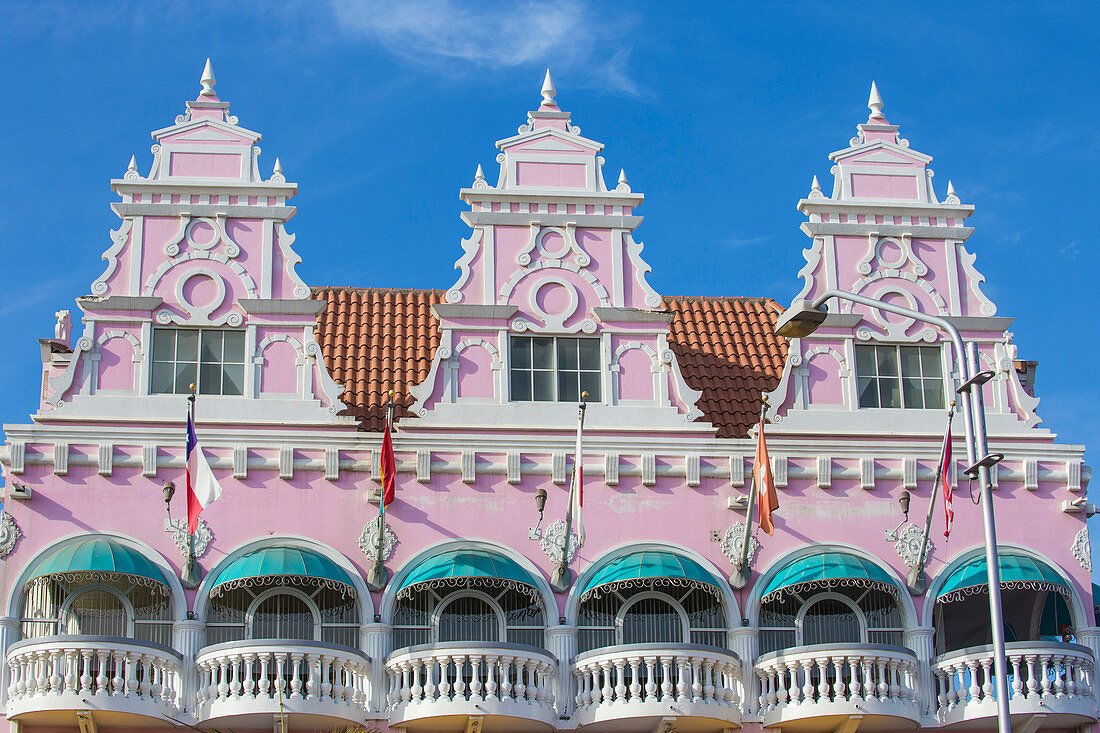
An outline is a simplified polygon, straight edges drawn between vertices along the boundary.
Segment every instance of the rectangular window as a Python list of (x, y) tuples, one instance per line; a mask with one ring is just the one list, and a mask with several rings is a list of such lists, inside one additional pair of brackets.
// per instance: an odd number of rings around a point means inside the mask
[(539, 401), (578, 402), (582, 392), (587, 392), (589, 401), (601, 402), (601, 376), (600, 339), (594, 338), (539, 337), (512, 337), (510, 354), (511, 366), (511, 400), (516, 401)]
[(190, 394), (190, 384), (196, 384), (198, 394), (243, 396), (244, 382), (244, 332), (228, 330), (156, 328), (153, 335), (151, 392), (155, 394)]
[(944, 389), (939, 346), (857, 345), (855, 349), (859, 407), (880, 408), (939, 409), (944, 408)]

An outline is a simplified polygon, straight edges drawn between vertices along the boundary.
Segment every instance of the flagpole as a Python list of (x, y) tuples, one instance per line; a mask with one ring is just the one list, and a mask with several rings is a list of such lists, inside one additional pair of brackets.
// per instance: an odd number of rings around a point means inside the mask
[[(579, 488), (578, 480), (581, 475), (580, 469), (583, 459), (582, 439), (584, 419), (586, 411), (588, 392), (581, 392), (581, 401), (578, 407), (578, 423), (574, 462), (565, 522), (565, 531), (560, 562), (551, 577), (551, 586), (557, 592), (565, 592), (571, 584), (572, 574), (568, 566), (569, 556), (568, 552), (572, 530), (574, 497)], [(578, 537), (578, 550), (580, 545)]]
[(934, 482), (919, 552), (916, 564), (909, 572), (907, 578), (907, 587), (912, 595), (922, 596), (927, 587), (927, 577), (924, 571), (924, 567), (935, 506), (941, 482), (943, 469), (943, 458), (946, 453), (948, 444), (951, 439), (951, 426), (956, 402), (952, 401), (948, 409), (947, 426)]
[[(375, 560), (367, 579), (367, 585), (372, 590), (379, 591), (385, 586), (386, 578), (386, 570), (384, 564), (383, 554), (384, 538), (386, 529), (385, 508), (385, 491), (383, 487), (383, 494), (380, 499), (379, 525)], [(387, 417), (385, 427), (386, 433), (392, 431), (394, 407), (394, 392), (392, 389), (388, 395), (388, 400), (385, 406), (387, 410)]]
[[(190, 589), (197, 587), (201, 579), (201, 573), (197, 565), (194, 550), (194, 535), (190, 530), (189, 516), (185, 521), (188, 529), (187, 552), (181, 575), (181, 583), (185, 588)], [(196, 398), (196, 384), (192, 383), (189, 385), (190, 393), (187, 398), (188, 402), (188, 408), (189, 424), (194, 425)], [(187, 445), (186, 428), (185, 430), (185, 446)], [(202, 450), (196, 446), (195, 450)], [(185, 447), (185, 460), (187, 460)], [(184, 498), (189, 501), (189, 497)]]
[[(748, 583), (751, 571), (748, 567), (748, 554), (750, 542), (752, 517), (756, 502), (756, 473), (754, 469), (750, 475), (750, 486), (744, 523), (743, 540), (738, 562), (730, 576), (729, 581), (734, 590), (744, 588)], [(763, 393), (760, 414), (760, 428), (762, 430), (768, 404), (767, 393)]]

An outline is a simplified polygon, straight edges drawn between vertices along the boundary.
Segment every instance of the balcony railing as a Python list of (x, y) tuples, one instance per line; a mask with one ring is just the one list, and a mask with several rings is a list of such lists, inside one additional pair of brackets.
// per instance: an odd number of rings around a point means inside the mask
[(88, 709), (90, 700), (96, 709), (154, 717), (177, 714), (179, 706), (181, 655), (167, 647), (123, 638), (79, 635), (59, 635), (26, 640), (12, 645), (7, 654), (10, 682), (7, 692), (7, 715), (9, 719), (40, 711)]
[(388, 680), (387, 701), (391, 726), (404, 724), (414, 720), (447, 716), (494, 715), (552, 724), (558, 718), (554, 708), (557, 665), (552, 655), (536, 647), (486, 642), (446, 642), (403, 648), (391, 654), (385, 665)]
[(670, 715), (712, 719), (740, 725), (740, 688), (741, 662), (734, 653), (706, 646), (683, 644), (632, 644), (599, 649), (577, 655), (573, 665), (577, 725), (589, 725), (601, 722), (643, 717), (662, 718)]
[(253, 714), (273, 714), (277, 713), (319, 715), (358, 722), (363, 721), (369, 711), (370, 690), (369, 659), (358, 651), (351, 648), (303, 640), (249, 640), (214, 645), (201, 649), (196, 658), (199, 680), (197, 695), (197, 717), (201, 720)]
[[(1077, 724), (1097, 718), (1093, 681), (1094, 660), (1089, 648), (1076, 644), (1049, 642), (1012, 642), (1005, 645), (1009, 676), (1010, 706), (1012, 714), (1040, 714), (1078, 717)], [(992, 645), (985, 645), (963, 649), (937, 657), (932, 666), (935, 685), (937, 716), (943, 725), (996, 717)]]
[(890, 717), (918, 721), (919, 715), (916, 692), (917, 661), (911, 651), (904, 648), (877, 644), (827, 644), (794, 648), (762, 655), (756, 663), (756, 673), (761, 685), (759, 708), (766, 727), (783, 722), (813, 718), (859, 714), (865, 717)]

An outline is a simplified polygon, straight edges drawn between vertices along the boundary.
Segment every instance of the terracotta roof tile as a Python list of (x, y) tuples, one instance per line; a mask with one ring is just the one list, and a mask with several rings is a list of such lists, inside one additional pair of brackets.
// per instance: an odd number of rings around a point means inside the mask
[[(313, 289), (311, 297), (328, 303), (314, 330), (326, 364), (336, 381), (346, 386), (342, 399), (363, 430), (379, 431), (383, 428), (385, 394), (392, 389), (396, 392), (397, 417), (410, 416), (410, 388), (425, 379), (440, 339), (437, 323), (430, 306), (442, 301), (443, 291), (326, 287)], [(743, 437), (758, 418), (761, 393), (775, 388), (780, 378), (787, 351), (787, 341), (774, 333), (774, 324), (782, 308), (772, 299), (725, 297), (676, 297), (663, 300), (673, 314), (668, 341), (688, 385), (703, 392), (698, 404), (706, 419), (716, 426), (718, 437)]]

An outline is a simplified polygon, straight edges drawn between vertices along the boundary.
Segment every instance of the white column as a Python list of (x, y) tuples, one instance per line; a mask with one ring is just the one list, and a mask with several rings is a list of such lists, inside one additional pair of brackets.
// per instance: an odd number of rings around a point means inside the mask
[(369, 706), (372, 715), (376, 714), (385, 717), (385, 705), (386, 683), (385, 662), (392, 650), (393, 636), (392, 626), (388, 624), (375, 622), (362, 625), (360, 629), (360, 650), (370, 658), (370, 685), (371, 685)]
[(930, 627), (917, 627), (908, 629), (903, 634), (903, 645), (914, 652), (917, 661), (916, 686), (917, 699), (921, 715), (934, 715), (935, 693), (931, 670), (931, 664), (934, 654), (934, 629)]
[(182, 656), (180, 672), (180, 700), (181, 712), (195, 714), (195, 701), (198, 683), (198, 671), (195, 665), (195, 659), (200, 649), (206, 645), (206, 634), (205, 624), (197, 619), (190, 618), (173, 623), (173, 646)]
[(20, 639), (20, 618), (6, 617), (0, 617), (0, 666), (0, 699), (6, 706), (6, 696), (9, 683), (10, 671), (6, 663), (6, 658), (9, 647)]
[[(1078, 643), (1089, 648), (1093, 656), (1095, 666), (1100, 668), (1100, 627), (1091, 626), (1076, 629), (1074, 632)], [(1100, 706), (1100, 686), (1094, 678), (1093, 683), (1093, 691)]]
[(555, 695), (555, 706), (559, 716), (571, 716), (575, 704), (573, 692), (572, 675), (572, 662), (577, 652), (577, 631), (575, 627), (562, 625), (547, 626), (546, 632), (547, 646), (549, 652), (556, 658), (558, 667)]
[(727, 631), (727, 644), (729, 649), (738, 655), (741, 663), (741, 688), (739, 692), (741, 699), (741, 706), (743, 714), (750, 715), (756, 713), (759, 695), (755, 670), (755, 662), (759, 654), (759, 638), (757, 629), (750, 627), (737, 627)]

